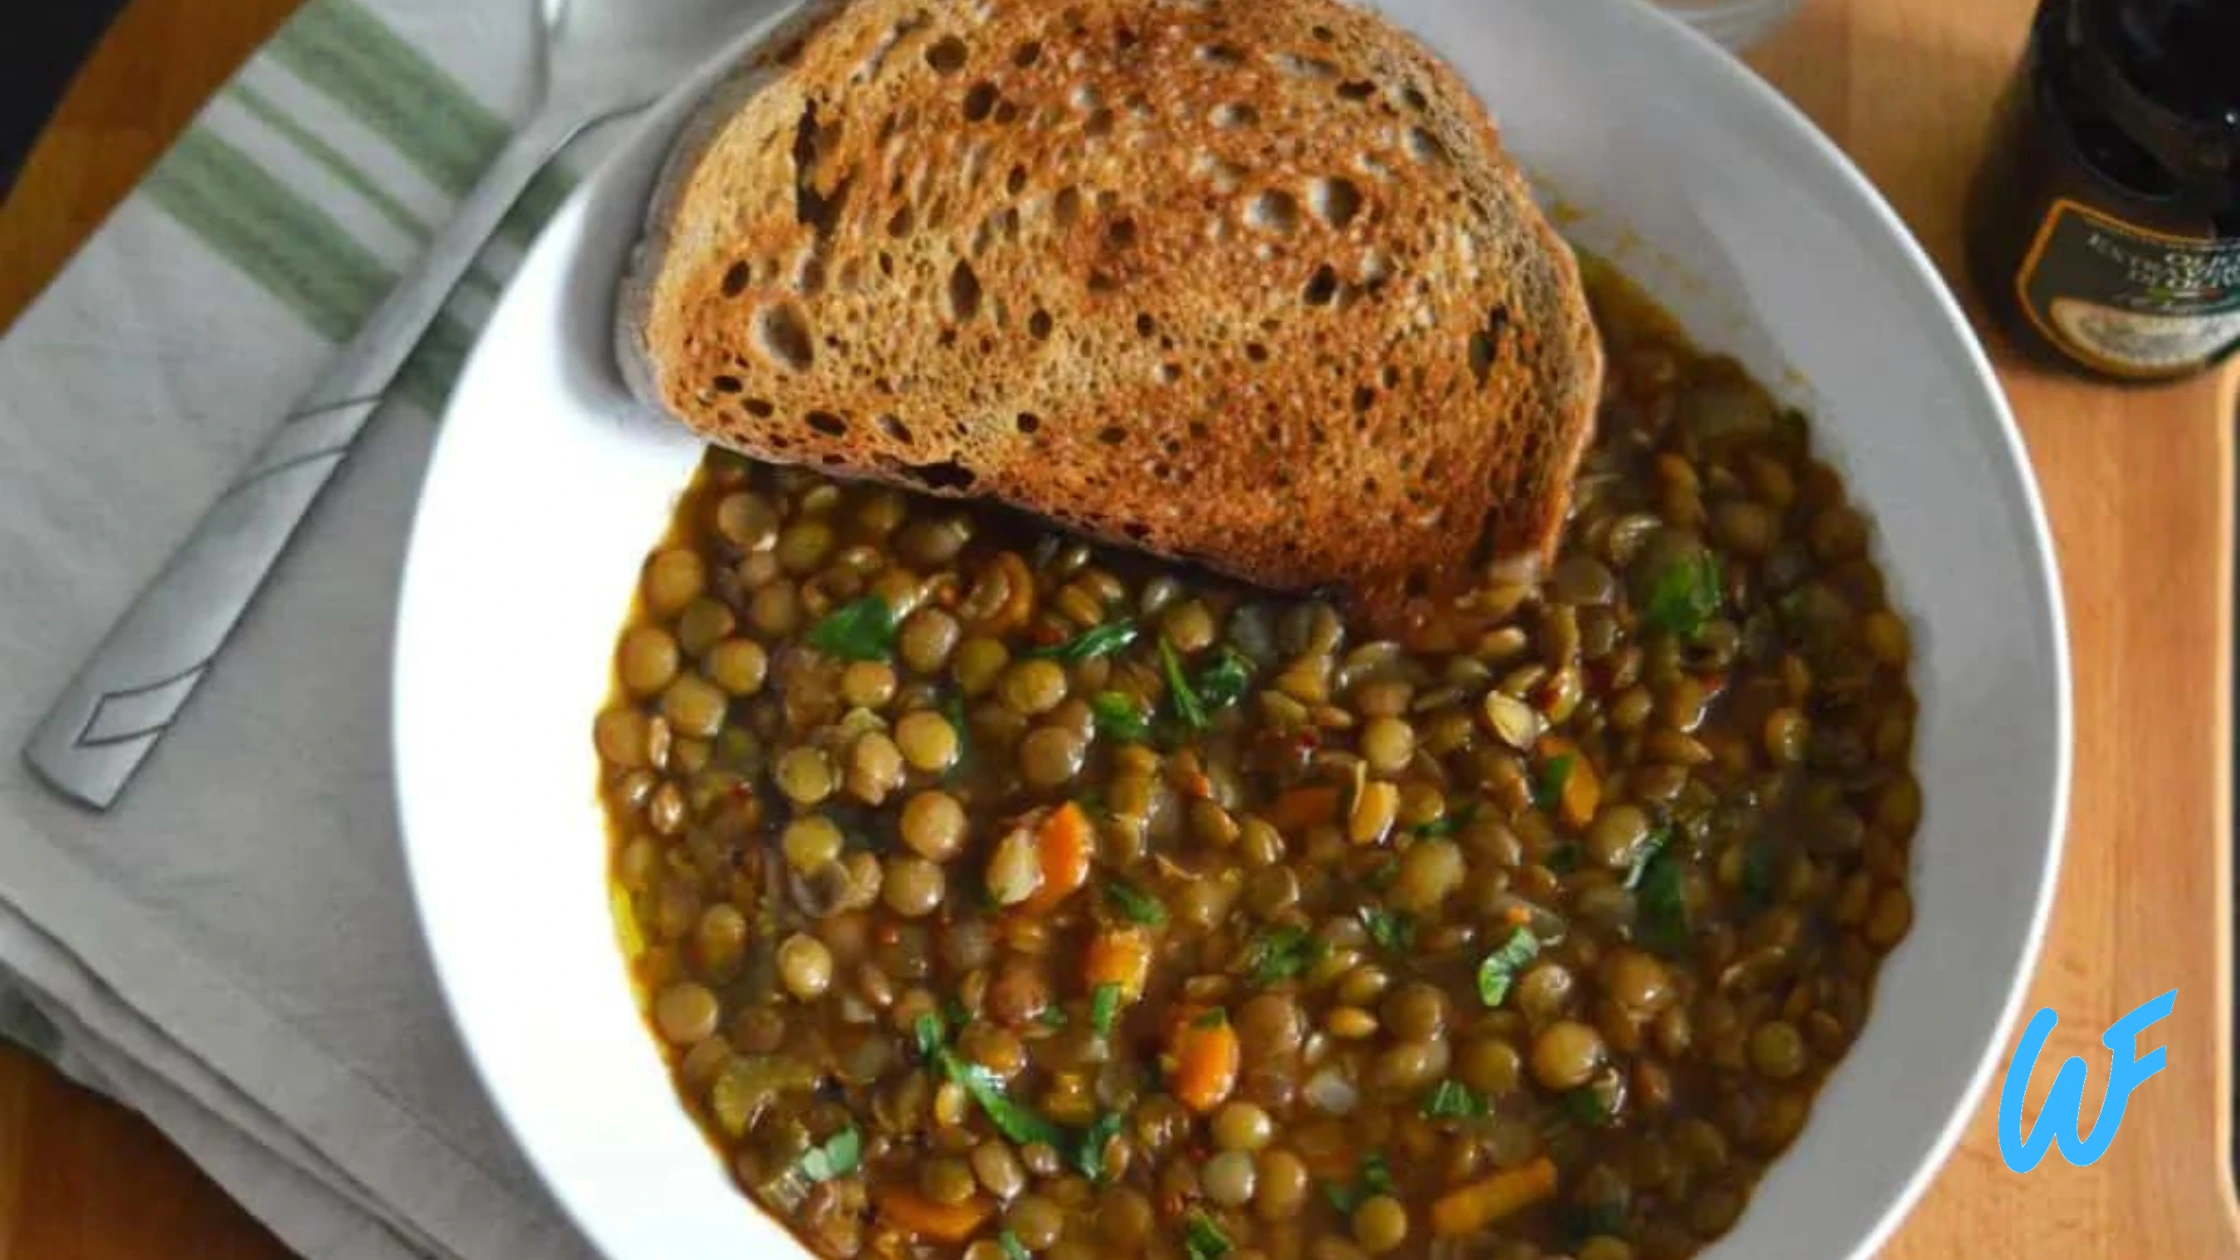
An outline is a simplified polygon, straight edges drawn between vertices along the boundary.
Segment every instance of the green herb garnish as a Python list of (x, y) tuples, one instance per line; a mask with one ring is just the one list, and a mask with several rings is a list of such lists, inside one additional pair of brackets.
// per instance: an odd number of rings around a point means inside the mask
[(1550, 873), (1561, 875), (1575, 872), (1579, 865), (1580, 849), (1577, 843), (1567, 841), (1550, 848), (1543, 865)]
[(1387, 858), (1364, 877), (1364, 884), (1373, 891), (1382, 891), (1389, 887), (1398, 876), (1399, 866), (1397, 859)]
[(897, 628), (892, 610), (883, 598), (875, 595), (858, 599), (831, 612), (811, 629), (806, 638), (808, 645), (827, 655), (855, 661), (875, 661), (889, 659), (893, 651)]
[(1398, 953), (1403, 953), (1413, 948), (1416, 926), (1413, 917), (1403, 912), (1388, 911), (1380, 907), (1372, 906), (1362, 908), (1360, 916), (1371, 937), (1381, 948)]
[(803, 1179), (812, 1184), (821, 1183), (853, 1172), (860, 1167), (863, 1146), (861, 1133), (851, 1126), (842, 1130), (822, 1144), (808, 1149), (797, 1159), (794, 1169)]
[(1654, 577), (1642, 614), (1645, 625), (1691, 640), (1722, 607), (1722, 579), (1718, 560), (1708, 551), (1694, 550), (1673, 560)]
[(1413, 834), (1420, 838), (1441, 838), (1450, 837), (1474, 820), (1477, 813), (1477, 804), (1472, 802), (1460, 810), (1414, 827)]
[(1363, 1158), (1357, 1184), (1350, 1186), (1329, 1182), (1323, 1183), (1324, 1194), (1341, 1214), (1350, 1215), (1367, 1199), (1376, 1195), (1393, 1193), (1394, 1185), (1387, 1161), (1381, 1152), (1373, 1151)]
[(1204, 704), (1184, 672), (1180, 657), (1170, 640), (1162, 638), (1159, 644), (1162, 673), (1169, 692), (1169, 698), (1176, 715), (1186, 726), (1201, 731), (1210, 725), (1210, 719)]
[(1253, 947), (1250, 955), (1253, 984), (1260, 987), (1268, 987), (1285, 980), (1294, 979), (1310, 971), (1326, 952), (1326, 943), (1306, 929), (1295, 925), (1286, 925), (1275, 928), (1259, 938)]
[(1030, 1108), (1009, 1098), (999, 1078), (984, 1067), (964, 1060), (944, 1049), (939, 1057), (943, 1073), (963, 1086), (997, 1130), (1016, 1145), (1042, 1143), (1056, 1150), (1066, 1149), (1067, 1137), (1062, 1129)]
[(957, 754), (955, 760), (945, 776), (947, 780), (954, 781), (962, 776), (972, 755), (971, 736), (962, 696), (953, 692), (943, 703), (941, 712), (955, 732), (957, 740)]
[(1645, 877), (1649, 866), (1668, 846), (1671, 838), (1669, 830), (1661, 827), (1650, 833), (1637, 850), (1623, 880), (1623, 887), (1629, 891), (1637, 890)]
[(998, 1243), (1005, 1260), (1031, 1260), (1031, 1254), (1012, 1229), (1004, 1229), (998, 1236)]
[(1253, 667), (1252, 662), (1234, 647), (1225, 645), (1218, 649), (1213, 659), (1201, 672), (1196, 683), (1196, 688), (1204, 704), (1210, 708), (1224, 708), (1239, 702), (1249, 689)]
[(1750, 842), (1744, 852), (1741, 874), (1741, 888), (1752, 907), (1761, 908), (1772, 905), (1777, 854), (1772, 844), (1761, 838)]
[(1686, 951), (1693, 931), (1686, 895), (1682, 861), (1671, 851), (1660, 851), (1648, 861), (1638, 884), (1636, 935), (1640, 942), (1658, 953), (1676, 955)]
[(1158, 925), (1166, 922), (1167, 914), (1158, 898), (1137, 888), (1123, 880), (1111, 879), (1104, 884), (1105, 899), (1124, 918), (1138, 925)]
[(928, 1012), (917, 1017), (914, 1023), (915, 1045), (922, 1059), (935, 1063), (945, 1047), (946, 1032), (941, 1016), (934, 1012)]
[(1215, 1007), (1194, 1018), (1191, 1022), (1192, 1027), (1200, 1029), (1211, 1029), (1223, 1027), (1227, 1022), (1225, 1008)]
[(952, 995), (942, 1003), (942, 1014), (949, 1028), (960, 1031), (971, 1022), (971, 1014), (958, 996)]
[(1128, 742), (1142, 742), (1149, 736), (1150, 725), (1135, 700), (1120, 692), (1106, 691), (1093, 696), (1090, 706), (1096, 729), (1100, 735)]
[(1541, 947), (1538, 938), (1529, 928), (1519, 927), (1504, 944), (1484, 958), (1477, 972), (1477, 986), (1482, 1000), (1488, 1008), (1501, 1006), (1514, 981), (1524, 968), (1537, 957)]
[(1099, 1038), (1109, 1037), (1116, 1023), (1121, 1003), (1121, 988), (1117, 983), (1107, 982), (1096, 985), (1092, 991), (1090, 1020), (1092, 1032)]
[(1592, 1127), (1599, 1127), (1608, 1124), (1613, 1116), (1608, 1099), (1592, 1084), (1573, 1089), (1562, 1096), (1561, 1105), (1565, 1114), (1572, 1119)]
[(1108, 1172), (1105, 1160), (1107, 1148), (1124, 1126), (1123, 1117), (1114, 1113), (1107, 1113), (1100, 1116), (1084, 1133), (1073, 1155), (1074, 1167), (1093, 1182), (1102, 1183)]
[(1045, 1007), (1038, 1017), (1038, 1021), (1045, 1027), (1055, 1029), (1062, 1029), (1068, 1024), (1068, 1017), (1064, 1009), (1055, 1003)]
[(1450, 1079), (1442, 1081), (1427, 1094), (1422, 1103), (1422, 1114), (1428, 1118), (1473, 1120), (1485, 1118), (1489, 1111), (1487, 1101), (1459, 1081)]
[(1542, 767), (1532, 793), (1534, 805), (1544, 811), (1554, 809), (1559, 804), (1576, 762), (1576, 754), (1563, 753), (1549, 759)]
[(1123, 650), (1135, 641), (1140, 632), (1134, 620), (1122, 620), (1096, 626), (1061, 644), (1031, 650), (1024, 654), (1029, 658), (1050, 659), (1071, 664), (1109, 655)]
[(1229, 1239), (1213, 1221), (1201, 1212), (1192, 1211), (1185, 1220), (1185, 1245), (1189, 1260), (1220, 1260), (1233, 1249)]

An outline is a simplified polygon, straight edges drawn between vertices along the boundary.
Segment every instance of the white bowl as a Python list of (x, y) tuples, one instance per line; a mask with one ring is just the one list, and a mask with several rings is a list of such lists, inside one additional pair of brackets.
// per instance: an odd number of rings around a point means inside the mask
[[(1536, 178), (1568, 205), (1567, 232), (1614, 259), (1670, 306), (1706, 345), (1733, 353), (1812, 413), (1818, 438), (1878, 520), (1880, 557), (1915, 628), (1919, 767), (1927, 808), (1916, 856), (1917, 921), (1887, 962), (1874, 1014), (1793, 1150), (1776, 1164), (1715, 1260), (1865, 1257), (1886, 1237), (1956, 1140), (2016, 1011), (2050, 903), (2065, 807), (2070, 723), (2065, 644), (2048, 537), (2017, 434), (1975, 340), (1929, 263), (1872, 188), (1813, 127), (1739, 65), (1635, 0), (1516, 4), (1389, 0), (1384, 8), (1455, 62), (1486, 99)], [(681, 103), (673, 101), (559, 213), (498, 308), (445, 419), (411, 544), (395, 661), (397, 782), (411, 874), (433, 959), (463, 1039), (498, 1109), (560, 1203), (615, 1260), (715, 1254), (791, 1254), (788, 1237), (741, 1196), (681, 1110), (632, 1000), (607, 914), (606, 853), (589, 731), (641, 559), (657, 539), (698, 452), (681, 430), (649, 422), (624, 396), (607, 352), (612, 289)]]

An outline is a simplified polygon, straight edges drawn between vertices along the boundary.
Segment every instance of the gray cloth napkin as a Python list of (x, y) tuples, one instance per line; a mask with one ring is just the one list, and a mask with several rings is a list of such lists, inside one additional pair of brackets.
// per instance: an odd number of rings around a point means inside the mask
[[(316, 1260), (578, 1257), (590, 1252), (540, 1190), (488, 1108), (442, 1010), (406, 889), (390, 791), (388, 664), (399, 565), (441, 398), (533, 226), (566, 189), (565, 177), (542, 180), (459, 293), (181, 721), (115, 811), (91, 815), (45, 792), (14, 753), (86, 651), (445, 218), (526, 105), (534, 74), (532, 0), (315, 0), (220, 93), (157, 168), (0, 344), (0, 1027), (80, 1081), (142, 1111), (295, 1249)], [(491, 916), (508, 914), (503, 889), (492, 889)]]

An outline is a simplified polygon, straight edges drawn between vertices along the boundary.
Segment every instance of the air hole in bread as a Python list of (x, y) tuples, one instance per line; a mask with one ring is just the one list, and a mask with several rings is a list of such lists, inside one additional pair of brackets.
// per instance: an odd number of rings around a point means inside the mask
[(1498, 304), (1489, 311), (1487, 325), (1472, 334), (1469, 344), (1469, 361), (1477, 384), (1482, 388), (1488, 382), (1492, 365), (1499, 353), (1499, 342), (1506, 332), (1510, 318), (1507, 306)]
[(1290, 193), (1280, 190), (1268, 190), (1257, 195), (1247, 206), (1246, 222), (1256, 229), (1287, 235), (1297, 229), (1299, 210), (1297, 201)]
[(1197, 54), (1200, 61), (1222, 68), (1233, 68), (1241, 65), (1243, 61), (1243, 54), (1233, 46), (1225, 44), (1210, 44), (1199, 47)]
[(1077, 187), (1070, 185), (1058, 191), (1053, 200), (1052, 209), (1054, 221), (1061, 230), (1068, 229), (1079, 219), (1082, 203), (1081, 193)]
[(909, 236), (915, 225), (914, 210), (907, 202), (896, 208), (895, 212), (890, 216), (887, 226), (887, 230), (890, 236), (896, 239), (901, 239)]
[(1139, 312), (1136, 317), (1135, 328), (1139, 337), (1147, 339), (1155, 335), (1157, 328), (1156, 320), (1148, 312)]
[(813, 430), (823, 435), (836, 438), (843, 437), (848, 433), (849, 427), (845, 419), (833, 413), (824, 411), (810, 411), (804, 417), (805, 423)]
[(924, 56), (927, 65), (938, 73), (946, 75), (961, 69), (965, 65), (968, 55), (968, 49), (964, 42), (955, 35), (943, 37), (927, 46)]
[(1338, 68), (1331, 62), (1286, 51), (1279, 51), (1270, 58), (1277, 67), (1286, 73), (1300, 78), (1319, 79), (1335, 78)]
[(1029, 412), (1021, 412), (1015, 418), (1015, 426), (1017, 431), (1024, 435), (1032, 435), (1038, 432), (1041, 426), (1041, 418), (1036, 414)]
[(726, 374), (715, 376), (711, 381), (711, 387), (717, 394), (737, 394), (743, 391), (744, 386), (740, 378)]
[(1098, 441), (1106, 445), (1119, 445), (1126, 440), (1126, 432), (1122, 427), (1115, 425), (1108, 425), (1099, 429), (1096, 436)]
[(1047, 340), (1053, 329), (1053, 319), (1046, 310), (1037, 309), (1031, 315), (1028, 322), (1028, 329), (1031, 336), (1038, 341)]
[(1119, 218), (1109, 224), (1106, 231), (1106, 241), (1115, 250), (1125, 250), (1133, 247), (1137, 240), (1137, 229), (1134, 220), (1130, 218)]
[(766, 419), (774, 415), (776, 409), (773, 403), (767, 400), (759, 398), (748, 398), (742, 402), (743, 410), (752, 417), (759, 419)]
[(1314, 272), (1301, 297), (1307, 306), (1330, 306), (1336, 299), (1340, 283), (1334, 268), (1327, 264), (1323, 264)]
[(1170, 465), (1163, 461), (1153, 463), (1152, 469), (1153, 475), (1160, 480), (1169, 480), (1172, 476), (1172, 470)]
[(813, 367), (815, 354), (813, 336), (800, 309), (789, 301), (766, 305), (757, 313), (753, 335), (756, 348), (769, 360), (790, 371), (805, 372)]
[(1179, 365), (1171, 361), (1162, 363), (1156, 371), (1157, 378), (1161, 384), (1172, 384), (1179, 380), (1182, 373)]
[(1008, 173), (1006, 184), (1006, 194), (1012, 196), (1017, 196), (1026, 186), (1029, 176), (1027, 169), (1023, 164), (1015, 164)]
[(1428, 109), (1429, 103), (1424, 93), (1415, 85), (1411, 83), (1404, 86), (1401, 94), (1403, 102), (1414, 112), (1421, 113)]
[(796, 273), (794, 287), (804, 297), (816, 297), (823, 291), (825, 284), (825, 270), (820, 258), (812, 252), (801, 260)]
[(1012, 101), (999, 99), (992, 113), (992, 121), (999, 126), (1009, 126), (1018, 119), (1018, 108)]
[(1366, 80), (1347, 80), (1339, 84), (1336, 89), (1336, 95), (1343, 101), (1358, 102), (1370, 99), (1376, 95), (1376, 87), (1373, 82)]
[(993, 111), (998, 99), (998, 91), (992, 83), (984, 80), (977, 83), (967, 92), (963, 105), (963, 116), (968, 123), (978, 123), (986, 120)]
[(1419, 162), (1434, 163), (1444, 161), (1447, 155), (1444, 145), (1426, 129), (1418, 127), (1409, 129), (1406, 140), (1406, 147), (1409, 154)]
[(1092, 269), (1087, 280), (1087, 289), (1091, 294), (1104, 295), (1118, 291), (1120, 284), (1110, 273), (1100, 269)]
[(1355, 413), (1365, 413), (1371, 410), (1375, 403), (1377, 396), (1376, 390), (1371, 387), (1365, 385), (1356, 387), (1352, 396), (1352, 405)]
[(967, 490), (977, 481), (976, 475), (969, 469), (952, 460), (905, 467), (906, 473), (927, 488), (937, 490)]
[(732, 264), (725, 272), (721, 282), (721, 293), (727, 298), (736, 298), (748, 287), (752, 279), (752, 268), (748, 263), (741, 261)]
[(1238, 102), (1217, 106), (1209, 119), (1216, 128), (1225, 129), (1248, 128), (1258, 125), (1259, 117), (1257, 109), (1249, 103)]
[(912, 443), (913, 436), (909, 427), (898, 418), (890, 414), (882, 414), (876, 419), (880, 429), (890, 440), (905, 445)]
[(1261, 364), (1269, 359), (1269, 352), (1266, 346), (1259, 342), (1248, 342), (1245, 346), (1245, 354), (1250, 361)]
[(1090, 115), (1083, 125), (1083, 135), (1093, 139), (1103, 138), (1111, 133), (1115, 124), (1115, 116), (1112, 110), (1105, 108), (1100, 108)]
[(1341, 178), (1319, 178), (1310, 182), (1308, 190), (1308, 205), (1317, 218), (1334, 228), (1343, 231), (1361, 211), (1362, 199), (1359, 190), (1351, 181)]
[(1358, 164), (1363, 173), (1370, 177), (1381, 181), (1390, 179), (1393, 172), (1391, 167), (1375, 154), (1364, 153), (1359, 156)]
[(1042, 45), (1037, 41), (1028, 41), (1017, 46), (1012, 53), (1012, 62), (1016, 67), (1023, 68), (1033, 67), (1040, 59), (1042, 54)]
[(1130, 521), (1123, 525), (1123, 532), (1136, 541), (1143, 542), (1151, 536), (1152, 530), (1149, 526), (1141, 522)]
[(1336, 38), (1334, 32), (1328, 27), (1317, 24), (1311, 28), (1311, 35), (1320, 42), (1333, 42)]

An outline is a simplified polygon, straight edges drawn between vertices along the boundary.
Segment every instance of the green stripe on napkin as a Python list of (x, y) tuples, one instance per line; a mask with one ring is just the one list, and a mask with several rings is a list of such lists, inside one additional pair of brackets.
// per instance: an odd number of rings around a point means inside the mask
[[(198, 126), (187, 130), (143, 185), (155, 204), (329, 340), (340, 342), (352, 336), (393, 285), (396, 276), (322, 210), (286, 186), (238, 148)], [(402, 395), (432, 413), (440, 412), (472, 343), (472, 335), (447, 313), (439, 318), (400, 374), (397, 386)]]
[[(385, 139), (440, 188), (464, 196), (510, 135), (506, 123), (415, 47), (405, 42), (356, 0), (315, 0), (282, 28), (267, 49), (273, 60), (331, 99)], [(571, 182), (558, 168), (549, 168), (534, 180), (499, 231), (513, 243), (524, 247), (566, 197)]]
[(280, 182), (240, 150), (198, 126), (190, 128), (156, 166), (143, 187), (159, 207), (298, 314), (321, 335), (337, 342), (348, 339), (385, 293), (395, 277), (370, 252), (318, 208)]

